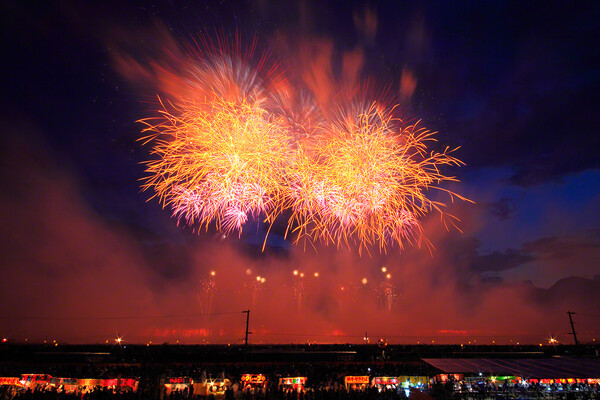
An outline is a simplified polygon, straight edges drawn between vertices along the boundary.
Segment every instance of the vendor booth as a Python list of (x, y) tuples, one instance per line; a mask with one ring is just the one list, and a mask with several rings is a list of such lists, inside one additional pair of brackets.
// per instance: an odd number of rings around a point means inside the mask
[(241, 377), (241, 385), (242, 391), (262, 390), (266, 386), (268, 381), (266, 376), (262, 374), (243, 374)]
[(286, 377), (284, 378), (280, 378), (278, 387), (287, 390), (300, 391), (304, 391), (306, 383), (307, 377)]
[(433, 383), (444, 383), (450, 381), (456, 382), (463, 381), (464, 379), (464, 374), (437, 374), (439, 375), (435, 375), (433, 379)]
[(20, 383), (20, 378), (16, 377), (0, 377), (0, 385), (13, 386), (22, 386)]
[(398, 386), (399, 382), (397, 377), (374, 377), (371, 385), (372, 387), (376, 387), (379, 391), (388, 390), (394, 390), (398, 388)]
[(411, 388), (422, 389), (430, 385), (430, 380), (429, 376), (399, 376), (398, 379), (399, 383), (404, 389)]
[(166, 394), (169, 395), (173, 392), (182, 392), (187, 390), (188, 393), (193, 390), (193, 380), (189, 377), (168, 377), (165, 381), (164, 386), (166, 389)]
[(71, 393), (75, 392), (78, 388), (78, 379), (74, 378), (57, 378), (55, 377), (50, 380), (49, 386), (55, 387), (59, 391), (65, 393)]
[(370, 383), (370, 376), (345, 376), (344, 381), (346, 390), (350, 391), (351, 390), (356, 390), (363, 391), (367, 389)]
[(52, 376), (45, 374), (22, 374), (20, 381), (21, 386), (28, 388), (34, 389), (38, 386), (46, 386), (52, 380)]

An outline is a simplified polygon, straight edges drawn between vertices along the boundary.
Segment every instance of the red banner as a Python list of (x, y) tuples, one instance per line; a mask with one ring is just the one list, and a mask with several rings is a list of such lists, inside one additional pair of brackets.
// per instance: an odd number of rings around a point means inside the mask
[(20, 378), (10, 377), (0, 377), (0, 385), (20, 385), (19, 382)]
[(346, 376), (345, 379), (346, 384), (369, 384), (370, 380), (370, 376)]
[(253, 383), (262, 383), (266, 381), (266, 376), (265, 376), (261, 374), (243, 374), (241, 377), (242, 382)]
[(373, 383), (376, 385), (397, 385), (399, 380), (395, 377), (375, 377)]

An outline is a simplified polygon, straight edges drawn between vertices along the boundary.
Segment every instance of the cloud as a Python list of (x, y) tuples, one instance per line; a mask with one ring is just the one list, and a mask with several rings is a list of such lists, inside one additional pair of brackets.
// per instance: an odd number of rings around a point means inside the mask
[(600, 248), (600, 242), (597, 237), (594, 241), (589, 238), (584, 236), (575, 238), (571, 237), (561, 238), (553, 237), (543, 238), (523, 245), (523, 250), (536, 254), (540, 259), (551, 260), (563, 260), (572, 256), (577, 252), (588, 249)]
[(535, 258), (532, 254), (518, 250), (509, 249), (503, 252), (495, 252), (477, 257), (474, 261), (473, 268), (479, 271), (500, 271), (515, 268), (534, 260)]
[(515, 203), (512, 199), (506, 198), (501, 198), (499, 201), (491, 203), (486, 204), (489, 210), (492, 215), (500, 220), (507, 220), (513, 218), (516, 214), (516, 207)]

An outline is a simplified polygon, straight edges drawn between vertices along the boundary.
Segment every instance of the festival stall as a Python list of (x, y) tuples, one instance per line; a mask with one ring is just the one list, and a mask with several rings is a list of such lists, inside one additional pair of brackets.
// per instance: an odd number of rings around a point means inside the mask
[(57, 388), (58, 391), (66, 393), (74, 393), (78, 388), (78, 379), (74, 378), (61, 378), (53, 377), (50, 381), (49, 386)]
[(411, 388), (422, 389), (426, 387), (430, 384), (430, 380), (429, 376), (399, 376), (398, 379), (400, 385), (405, 389)]
[(194, 395), (203, 396), (207, 396), (211, 394), (214, 396), (223, 396), (227, 389), (231, 388), (231, 380), (221, 377), (220, 379), (208, 379), (204, 382), (194, 382), (191, 389)]
[(366, 390), (369, 385), (370, 381), (370, 376), (345, 376), (344, 381), (346, 390), (357, 390), (362, 391)]
[(121, 390), (129, 390), (133, 392), (137, 392), (139, 381), (140, 380), (132, 378), (129, 378), (125, 379), (119, 379), (118, 386)]
[(266, 376), (262, 374), (243, 374), (241, 377), (241, 385), (242, 391), (262, 390), (266, 386), (268, 381)]
[(600, 385), (600, 378), (560, 378), (558, 379), (529, 379), (524, 382), (531, 384), (540, 384), (544, 385), (561, 384), (576, 384), (574, 383), (583, 384), (593, 384)]
[(30, 389), (28, 388), (34, 389), (38, 386), (45, 386), (51, 382), (52, 376), (45, 374), (21, 374), (20, 385), (24, 387)]
[(213, 395), (218, 396), (224, 395), (227, 389), (231, 388), (231, 383), (229, 379), (216, 379), (214, 380), (207, 380), (208, 389), (208, 393)]
[(379, 391), (388, 390), (393, 390), (397, 389), (399, 382), (397, 377), (374, 377), (371, 384), (372, 387), (376, 387)]
[(13, 386), (22, 386), (20, 382), (20, 378), (16, 377), (0, 377), (0, 385)]
[(194, 390), (193, 386), (194, 382), (190, 377), (170, 377), (165, 379), (164, 387), (166, 388), (166, 392), (167, 396), (174, 392), (182, 392), (187, 389), (188, 393)]
[(300, 391), (304, 391), (306, 383), (307, 377), (286, 377), (284, 378), (280, 378), (278, 387), (287, 390)]
[(444, 383), (450, 381), (456, 382), (463, 381), (464, 379), (464, 374), (437, 374), (439, 375), (435, 375), (432, 381), (434, 383)]

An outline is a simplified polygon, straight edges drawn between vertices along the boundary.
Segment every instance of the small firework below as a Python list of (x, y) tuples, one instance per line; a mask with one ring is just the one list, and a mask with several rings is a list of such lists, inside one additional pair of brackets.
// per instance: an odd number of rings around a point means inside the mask
[(212, 313), (212, 304), (213, 300), (216, 290), (216, 279), (215, 281), (216, 271), (211, 271), (208, 278), (200, 280), (200, 287), (201, 289), (198, 295), (198, 299), (200, 304), (200, 308), (203, 313)]
[(397, 291), (395, 286), (389, 279), (384, 281), (380, 284), (378, 292), (380, 300), (382, 304), (387, 311), (392, 311), (393, 307), (395, 304), (398, 297)]
[(304, 279), (301, 279), (304, 277), (304, 273), (297, 271), (299, 270), (294, 270), (293, 273), (294, 277), (292, 286), (293, 290), (294, 297), (296, 301), (297, 309), (299, 310), (302, 308), (302, 304), (304, 299), (305, 285), (304, 287)]

